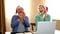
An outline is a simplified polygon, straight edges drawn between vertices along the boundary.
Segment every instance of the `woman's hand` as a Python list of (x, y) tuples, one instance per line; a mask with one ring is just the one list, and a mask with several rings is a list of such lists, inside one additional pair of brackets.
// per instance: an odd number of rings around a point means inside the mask
[(46, 17), (46, 14), (44, 14), (43, 17), (44, 21)]
[(21, 21), (18, 17), (17, 21)]
[(22, 16), (19, 16), (17, 20), (18, 21), (22, 21), (23, 20)]
[(31, 31), (31, 29), (32, 28), (28, 27), (28, 31)]
[(31, 28), (32, 27), (28, 27), (28, 31), (33, 32)]
[(19, 15), (19, 17), (18, 21), (22, 21), (25, 17), (25, 15)]
[(25, 15), (23, 13), (22, 18), (25, 19)]

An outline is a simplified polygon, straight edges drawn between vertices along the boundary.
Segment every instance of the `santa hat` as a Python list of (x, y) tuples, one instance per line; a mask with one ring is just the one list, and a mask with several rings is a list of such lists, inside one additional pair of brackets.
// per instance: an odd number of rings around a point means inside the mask
[(46, 12), (48, 12), (48, 7), (46, 7)]

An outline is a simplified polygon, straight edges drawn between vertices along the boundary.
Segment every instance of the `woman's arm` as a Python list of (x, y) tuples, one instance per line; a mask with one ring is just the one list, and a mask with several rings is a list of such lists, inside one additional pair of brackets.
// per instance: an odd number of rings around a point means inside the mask
[(19, 24), (17, 20), (17, 16), (15, 14), (12, 18), (11, 23), (11, 27), (14, 28), (15, 26), (19, 26), (17, 25)]
[(28, 17), (26, 16), (24, 20), (25, 25), (26, 27), (30, 27), (30, 25)]

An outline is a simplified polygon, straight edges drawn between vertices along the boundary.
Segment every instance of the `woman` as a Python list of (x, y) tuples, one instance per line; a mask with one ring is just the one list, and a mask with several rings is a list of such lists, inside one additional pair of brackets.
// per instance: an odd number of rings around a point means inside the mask
[[(13, 15), (11, 23), (12, 32), (28, 32), (29, 30), (28, 29), (30, 26), (28, 17), (25, 15), (24, 10), (22, 7), (18, 6), (17, 5), (16, 12), (17, 13), (19, 14), (17, 15)], [(25, 29), (25, 30), (24, 31), (24, 29)]]
[(38, 7), (39, 11), (39, 12), (35, 17), (36, 27), (38, 24), (38, 22), (43, 21), (50, 21), (50, 15), (48, 15), (46, 10), (44, 6), (43, 5), (39, 5), (39, 9)]

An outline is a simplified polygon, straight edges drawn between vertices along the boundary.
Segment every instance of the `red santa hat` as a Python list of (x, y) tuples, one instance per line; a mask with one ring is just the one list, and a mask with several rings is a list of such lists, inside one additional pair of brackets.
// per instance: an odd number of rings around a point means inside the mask
[(46, 12), (48, 12), (48, 7), (46, 7)]

